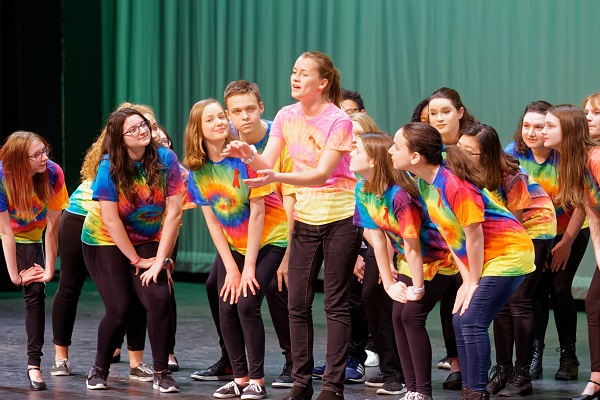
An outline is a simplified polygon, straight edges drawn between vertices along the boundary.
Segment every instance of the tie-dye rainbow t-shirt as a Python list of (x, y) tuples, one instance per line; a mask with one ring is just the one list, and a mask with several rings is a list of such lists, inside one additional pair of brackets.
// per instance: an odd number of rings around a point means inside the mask
[(595, 147), (589, 151), (585, 187), (586, 193), (588, 197), (588, 204), (593, 208), (600, 211), (600, 147)]
[(386, 233), (399, 256), (398, 261), (399, 272), (407, 276), (411, 277), (410, 269), (404, 255), (404, 243), (403, 238), (419, 238), (423, 263), (424, 276), (425, 280), (430, 280), (438, 273), (445, 275), (455, 275), (458, 270), (452, 259), (451, 254), (445, 241), (426, 214), (420, 201), (412, 197), (398, 185), (389, 186), (381, 197), (372, 193), (365, 193), (364, 188), (364, 179), (357, 183), (355, 191), (356, 197), (356, 208), (354, 216), (354, 224), (368, 229), (380, 229)]
[[(558, 153), (552, 150), (546, 160), (541, 164), (536, 161), (531, 150), (527, 149), (524, 155), (517, 151), (514, 141), (505, 148), (505, 152), (514, 156), (519, 160), (520, 164), (528, 173), (542, 188), (549, 196), (554, 205), (557, 222), (557, 234), (561, 235), (565, 233), (572, 214), (572, 210), (566, 210), (559, 204), (554, 201), (559, 193), (559, 180), (557, 167), (558, 165)], [(582, 227), (588, 227), (587, 220)]]
[(484, 237), (484, 262), (482, 276), (522, 276), (535, 270), (533, 244), (525, 229), (507, 209), (497, 202), (487, 189), (481, 190), (469, 182), (460, 180), (452, 171), (441, 165), (431, 185), (419, 178), (419, 189), (427, 207), (429, 216), (444, 238), (452, 251), (467, 268), (469, 267), (465, 234), (463, 227), (476, 223), (481, 223)]
[(292, 159), (294, 172), (310, 171), (316, 169), (324, 150), (334, 150), (343, 154), (341, 160), (334, 169), (331, 175), (322, 186), (314, 187), (296, 187), (295, 220), (311, 225), (321, 225), (341, 220), (353, 216), (355, 207), (354, 190), (356, 183), (356, 179), (354, 175), (349, 169), (350, 158), (349, 153), (352, 147), (352, 124), (347, 114), (330, 102), (318, 118), (306, 119), (303, 113), (300, 102), (280, 109), (274, 120), (270, 135), (284, 141)]
[(511, 211), (523, 210), (522, 224), (532, 239), (544, 240), (553, 239), (556, 235), (556, 215), (552, 201), (539, 184), (534, 181), (523, 167), (520, 167), (521, 171), (515, 174), (504, 176), (501, 187), (492, 193), (501, 204)]
[(66, 211), (76, 215), (86, 216), (90, 208), (97, 206), (97, 202), (92, 199), (93, 193), (91, 188), (92, 182), (89, 180), (84, 180), (71, 195), (69, 199), (70, 204)]
[(188, 189), (195, 203), (200, 206), (209, 206), (220, 223), (231, 249), (242, 254), (246, 253), (248, 234), (248, 226), (250, 215), (250, 198), (259, 197), (264, 197), (265, 209), (264, 223), (259, 246), (272, 245), (280, 247), (288, 247), (288, 227), (286, 213), (281, 201), (273, 191), (271, 185), (251, 189), (243, 183), (244, 179), (256, 177), (256, 172), (237, 158), (225, 158), (218, 162), (213, 162), (207, 158), (206, 163), (198, 170), (190, 172)]
[[(106, 156), (100, 163), (96, 177), (92, 184), (93, 200), (117, 202), (119, 215), (130, 241), (134, 245), (160, 240), (166, 205), (166, 198), (180, 193), (185, 194), (185, 189), (176, 154), (168, 149), (159, 146), (158, 155), (163, 165), (162, 180), (165, 189), (148, 187), (142, 163), (136, 163), (139, 173), (134, 179), (135, 191), (138, 195), (133, 205), (122, 193), (118, 193), (110, 171), (110, 159)], [(82, 242), (89, 245), (115, 245), (101, 217), (99, 204), (97, 206), (90, 208), (85, 220), (82, 232)]]
[(46, 171), (51, 189), (51, 196), (48, 204), (43, 204), (34, 192), (32, 200), (33, 210), (33, 219), (26, 218), (18, 215), (7, 193), (6, 187), (5, 172), (2, 164), (0, 161), (0, 212), (8, 211), (9, 216), (16, 243), (41, 243), (43, 230), (46, 226), (46, 216), (48, 210), (58, 211), (66, 209), (69, 205), (68, 196), (64, 180), (64, 175), (60, 166), (52, 161), (48, 159)]

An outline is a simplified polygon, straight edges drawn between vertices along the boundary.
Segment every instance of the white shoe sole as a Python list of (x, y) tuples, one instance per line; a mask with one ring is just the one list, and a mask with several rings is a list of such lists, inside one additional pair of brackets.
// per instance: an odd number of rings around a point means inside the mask
[(86, 385), (87, 389), (92, 390), (106, 390), (108, 389), (108, 385), (98, 384), (94, 386), (89, 385), (86, 381)]
[(153, 384), (153, 388), (154, 390), (158, 390), (162, 393), (176, 393), (180, 391), (179, 388), (174, 387), (170, 387), (166, 389), (163, 388), (156, 384)]
[(153, 377), (152, 376), (146, 377), (142, 377), (134, 375), (129, 375), (129, 378), (132, 380), (138, 380), (144, 382), (151, 382), (153, 381)]

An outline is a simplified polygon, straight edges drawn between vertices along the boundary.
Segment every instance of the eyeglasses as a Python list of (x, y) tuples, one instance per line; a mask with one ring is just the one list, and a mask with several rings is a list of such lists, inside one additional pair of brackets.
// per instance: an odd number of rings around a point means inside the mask
[(470, 156), (477, 156), (482, 154), (480, 153), (473, 153), (466, 150), (464, 150), (465, 153)]
[(133, 126), (123, 133), (123, 136), (130, 136), (136, 138), (138, 137), (140, 133), (140, 129), (148, 130), (148, 124), (144, 121), (142, 121), (139, 125), (135, 125)]
[(170, 148), (171, 146), (171, 141), (167, 139), (162, 139), (157, 142), (163, 146), (163, 147)]
[(42, 161), (42, 157), (44, 156), (48, 157), (48, 156), (50, 152), (50, 146), (46, 146), (40, 151), (35, 153), (31, 156), (29, 156), (26, 158), (33, 159), (36, 161)]
[(344, 111), (349, 115), (354, 113), (359, 112), (362, 110), (358, 108), (347, 108), (342, 110)]

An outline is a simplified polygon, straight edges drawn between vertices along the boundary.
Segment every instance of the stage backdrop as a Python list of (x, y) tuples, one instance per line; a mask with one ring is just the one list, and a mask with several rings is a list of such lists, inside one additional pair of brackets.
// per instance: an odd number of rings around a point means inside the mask
[[(579, 103), (589, 94), (600, 90), (600, 54), (597, 42), (600, 1), (520, 0), (485, 1), (473, 0), (372, 0), (285, 0), (162, 0), (103, 1), (97, 4), (101, 12), (101, 36), (102, 114), (106, 115), (123, 100), (153, 105), (159, 122), (172, 134), (178, 155), (183, 156), (183, 135), (190, 107), (201, 98), (213, 97), (221, 101), (224, 87), (229, 81), (243, 78), (259, 84), (265, 105), (264, 117), (272, 119), (279, 108), (291, 102), (289, 78), (294, 61), (303, 51), (316, 50), (329, 54), (341, 72), (343, 87), (361, 92), (368, 112), (382, 128), (392, 133), (408, 120), (415, 105), (440, 86), (448, 86), (458, 90), (469, 110), (480, 120), (497, 128), (505, 145), (511, 140), (519, 116), (527, 103), (541, 98), (552, 103)], [(185, 212), (180, 242), (180, 268), (205, 271), (213, 260), (214, 250), (199, 209)], [(595, 264), (588, 254), (579, 274), (577, 286), (587, 287)], [(66, 138), (83, 134), (79, 131), (66, 129)], [(89, 142), (98, 131), (98, 127), (89, 127)]]

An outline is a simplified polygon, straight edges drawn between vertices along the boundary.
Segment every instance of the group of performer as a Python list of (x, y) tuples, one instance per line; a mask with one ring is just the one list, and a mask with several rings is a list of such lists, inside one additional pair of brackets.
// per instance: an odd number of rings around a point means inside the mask
[[(576, 331), (577, 311), (570, 287), (591, 235), (596, 261), (600, 265), (600, 127), (600, 92), (587, 97), (581, 107), (536, 101), (526, 107), (512, 141), (504, 150), (496, 130), (471, 116), (455, 89), (441, 88), (417, 105), (411, 120), (391, 135), (381, 131), (366, 111), (360, 94), (341, 89), (339, 72), (326, 54), (306, 51), (296, 60), (291, 73), (291, 95), (297, 102), (281, 109), (272, 122), (261, 118), (264, 109), (258, 85), (241, 79), (226, 86), (223, 105), (211, 97), (193, 104), (185, 131), (185, 154), (181, 165), (172, 149), (171, 137), (157, 122), (152, 107), (124, 102), (109, 117), (103, 131), (87, 151), (81, 171), (81, 183), (69, 199), (61, 167), (49, 159), (51, 147), (42, 136), (21, 130), (10, 135), (0, 150), (0, 236), (10, 279), (21, 288), (26, 303), (27, 375), (32, 390), (47, 389), (40, 367), (44, 339), (45, 283), (51, 280), (60, 254), (60, 280), (51, 311), (55, 353), (51, 375), (71, 375), (69, 353), (79, 297), (88, 272), (107, 309), (98, 327), (97, 354), (85, 382), (88, 390), (106, 389), (111, 363), (119, 360), (122, 341), (126, 335), (131, 379), (153, 382), (154, 389), (167, 393), (180, 391), (173, 374), (180, 368), (175, 354), (176, 306), (172, 273), (176, 265), (178, 235), (184, 210), (200, 207), (217, 252), (206, 286), (222, 356), (214, 365), (191, 374), (194, 380), (228, 380), (213, 395), (217, 398), (266, 399), (264, 363), (266, 343), (261, 307), (265, 295), (285, 361), (282, 372), (271, 385), (290, 389), (285, 400), (311, 400), (314, 378), (324, 380), (317, 400), (342, 400), (345, 382), (364, 382), (382, 395), (399, 395), (406, 400), (432, 399), (432, 351), (425, 320), (439, 301), (449, 375), (442, 387), (461, 390), (461, 399), (488, 399), (491, 394), (508, 397), (532, 395), (532, 380), (543, 377), (542, 358), (551, 301), (560, 345), (560, 364), (555, 380), (577, 380)], [(591, 378), (576, 400), (600, 398), (600, 272), (596, 268), (586, 300)], [(326, 364), (316, 367), (313, 355), (314, 332), (312, 310), (315, 286), (322, 266), (327, 337)], [(369, 333), (379, 360), (381, 374), (366, 381), (364, 367)], [(494, 321), (495, 364), (489, 376), (491, 349), (488, 329)], [(143, 363), (146, 327), (152, 349), (152, 366)]]

